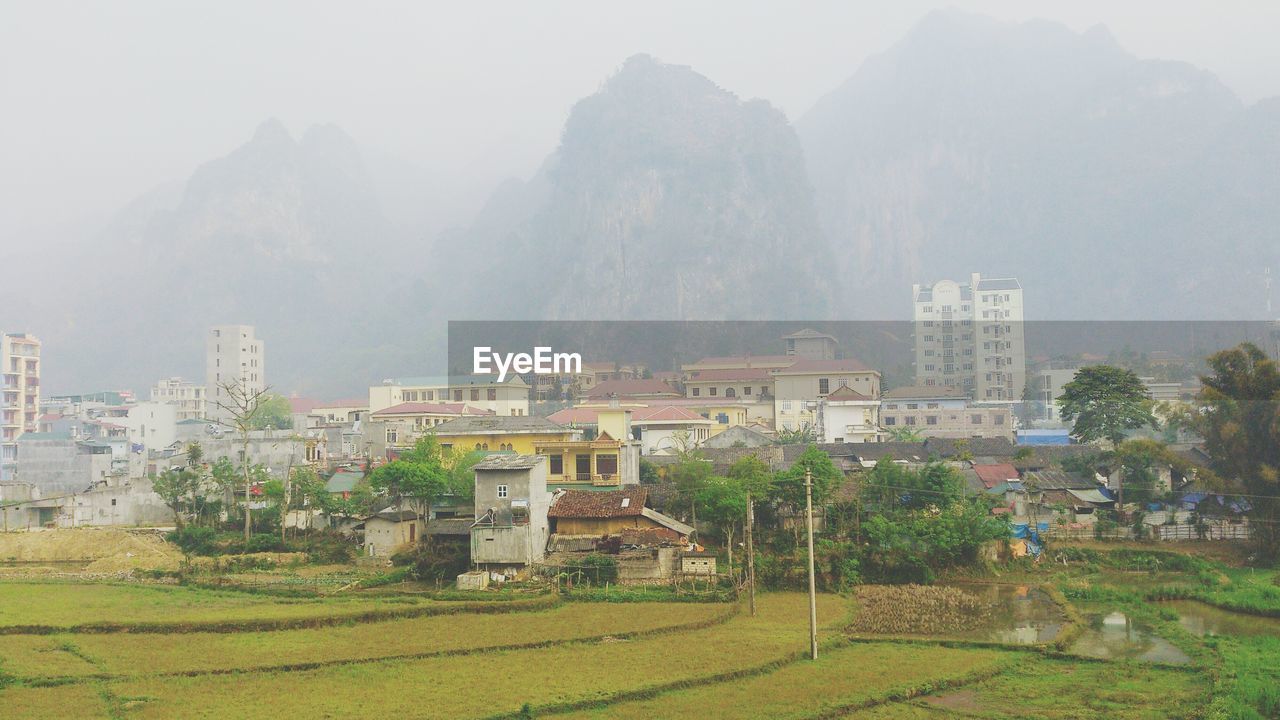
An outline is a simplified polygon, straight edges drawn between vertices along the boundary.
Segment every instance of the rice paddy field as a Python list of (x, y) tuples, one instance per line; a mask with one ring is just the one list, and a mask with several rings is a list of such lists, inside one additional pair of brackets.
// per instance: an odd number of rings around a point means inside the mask
[[(1046, 584), (993, 582), (929, 587), (860, 588), (846, 596), (819, 596), (820, 657), (807, 658), (808, 605), (803, 593), (761, 593), (755, 618), (739, 603), (573, 601), (552, 595), (495, 599), (386, 594), (298, 598), (235, 591), (120, 583), (0, 581), (0, 718), (243, 718), (389, 716), (400, 718), (654, 718), (695, 716), (737, 718), (1228, 718), (1276, 717), (1280, 709), (1280, 633), (1194, 598), (1166, 604), (1119, 590), (1059, 593), (1052, 584), (1079, 588), (1080, 576), (1044, 578)], [(1265, 602), (1269, 577), (1249, 576), (1236, 594)]]

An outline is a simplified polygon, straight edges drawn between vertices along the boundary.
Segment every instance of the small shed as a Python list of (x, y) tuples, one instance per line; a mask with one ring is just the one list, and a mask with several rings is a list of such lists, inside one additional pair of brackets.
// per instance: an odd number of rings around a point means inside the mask
[(681, 571), (684, 576), (707, 577), (712, 578), (717, 575), (717, 561), (715, 553), (704, 551), (686, 551), (681, 556)]
[(367, 556), (376, 557), (389, 557), (401, 549), (414, 543), (422, 536), (423, 524), (418, 514), (414, 511), (387, 509), (365, 519), (364, 551)]

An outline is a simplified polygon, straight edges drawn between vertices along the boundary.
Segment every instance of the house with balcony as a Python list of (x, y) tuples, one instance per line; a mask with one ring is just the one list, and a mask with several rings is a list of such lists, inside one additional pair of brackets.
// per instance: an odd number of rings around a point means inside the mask
[[(496, 417), (495, 411), (468, 406), (464, 403), (406, 402), (371, 413), (361, 426), (365, 446), (372, 456), (386, 457), (386, 451), (412, 447), (419, 438), (446, 423), (462, 417)], [(482, 445), (489, 443), (488, 438), (480, 441)]]
[(1012, 409), (1003, 405), (976, 404), (969, 401), (967, 393), (959, 387), (933, 385), (895, 388), (884, 393), (881, 405), (881, 424), (886, 434), (893, 434), (900, 429), (924, 437), (947, 438), (1004, 438), (1012, 441), (1016, 435)]
[(596, 415), (595, 433), (588, 437), (577, 435), (565, 439), (535, 442), (535, 453), (546, 457), (549, 488), (610, 489), (639, 483), (640, 442), (633, 439), (632, 415), (633, 409), (615, 400), (606, 405), (592, 408)]
[(577, 439), (578, 433), (572, 429), (555, 423), (546, 418), (533, 416), (465, 415), (434, 426), (434, 433), (442, 447), (459, 449), (464, 451), (475, 450), (509, 452), (529, 455), (535, 454), (537, 445), (541, 443), (570, 441)]
[(877, 442), (882, 439), (879, 420), (880, 400), (874, 399), (846, 385), (840, 387), (819, 400), (815, 431), (815, 435), (822, 443), (856, 443)]
[(842, 387), (847, 387), (873, 401), (879, 400), (881, 391), (881, 374), (853, 358), (822, 360), (802, 358), (785, 367), (774, 371), (774, 409), (775, 425), (778, 429), (795, 430), (817, 427), (819, 402)]

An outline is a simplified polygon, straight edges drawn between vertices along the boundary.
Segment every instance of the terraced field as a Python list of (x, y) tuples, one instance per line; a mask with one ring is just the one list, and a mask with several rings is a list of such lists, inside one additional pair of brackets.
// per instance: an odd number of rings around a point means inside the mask
[[(1050, 657), (1042, 649), (891, 638), (854, 638), (846, 633), (859, 610), (857, 602), (836, 596), (819, 597), (823, 648), (818, 663), (807, 660), (807, 602), (803, 594), (762, 594), (757, 618), (732, 604), (561, 602), (554, 598), (486, 603), (375, 598), (289, 600), (260, 595), (137, 586), (0, 583), (7, 630), (0, 638), (0, 716), (20, 718), (254, 718), (367, 716), (385, 713), (404, 718), (587, 717), (649, 718), (691, 716), (758, 718), (875, 717), (1017, 717), (1028, 711), (1048, 717), (1184, 717), (1196, 714), (1207, 682), (1197, 667), (1174, 669), (1129, 662), (1113, 663)], [(263, 617), (280, 622), (271, 629), (233, 627)], [(404, 607), (422, 615), (381, 617)]]

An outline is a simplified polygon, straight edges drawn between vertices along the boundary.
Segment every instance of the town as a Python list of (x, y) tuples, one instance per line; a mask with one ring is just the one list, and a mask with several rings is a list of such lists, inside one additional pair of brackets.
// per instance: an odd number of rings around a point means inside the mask
[[(1179, 349), (1092, 348), (1049, 356), (1030, 346), (1019, 281), (978, 275), (914, 286), (903, 370), (868, 366), (841, 323), (796, 323), (755, 351), (655, 367), (628, 357), (576, 359), (540, 346), (523, 358), (475, 348), (492, 373), (385, 379), (358, 397), (321, 400), (278, 390), (269, 383), (267, 341), (250, 325), (216, 325), (204, 334), (205, 381), (161, 378), (145, 394), (125, 389), (44, 395), (41, 342), (32, 333), (3, 334), (3, 478), (0, 482), (0, 596), (22, 609), (26, 584), (52, 576), (69, 588), (162, 588), (206, 594), (149, 617), (99, 606), (0, 615), (10, 638), (119, 631), (213, 633), (246, 611), (244, 632), (296, 632), (359, 618), (371, 632), (406, 632), (386, 652), (422, 658), (454, 652), (420, 638), (496, 614), (566, 614), (544, 634), (507, 628), (492, 650), (709, 631), (738, 613), (753, 618), (760, 663), (803, 647), (804, 588), (811, 589), (810, 651), (858, 660), (867, 648), (898, 664), (921, 638), (945, 644), (871, 692), (836, 683), (817, 695), (833, 707), (919, 709), (959, 701), (937, 688), (972, 686), (1016, 715), (1033, 712), (1014, 697), (1028, 679), (998, 670), (1009, 647), (1049, 652), (1023, 673), (1106, 672), (1112, 662), (1168, 703), (1207, 703), (1203, 689), (1173, 682), (1189, 668), (1234, 667), (1216, 698), (1236, 698), (1275, 665), (1248, 663), (1251, 645), (1213, 649), (1205, 641), (1232, 612), (1267, 624), (1279, 609), (1272, 571), (1254, 572), (1275, 557), (1278, 492), (1263, 470), (1275, 447), (1274, 429), (1233, 430), (1274, 412), (1280, 325), (1265, 325), (1263, 348), (1245, 341), (1200, 358)], [(634, 698), (624, 684), (598, 697), (561, 701), (534, 691), (506, 712), (559, 714), (591, 709), (667, 715), (687, 700), (651, 689)], [(90, 687), (88, 672), (27, 658), (21, 644), (5, 648), (0, 701), (24, 688), (54, 704), (66, 699), (39, 686)], [(277, 660), (307, 666), (349, 653), (332, 639)], [(767, 687), (768, 672), (756, 680), (709, 681), (686, 702), (703, 702), (739, 682)], [(624, 602), (636, 605), (631, 619), (581, 609)], [(114, 668), (104, 675), (107, 686), (145, 681)], [(173, 657), (175, 673), (215, 672)], [(721, 673), (759, 673), (724, 663)], [(173, 712), (170, 694), (153, 711)], [(708, 649), (728, 640), (709, 633)], [(1271, 701), (1230, 699), (1243, 707)]]

